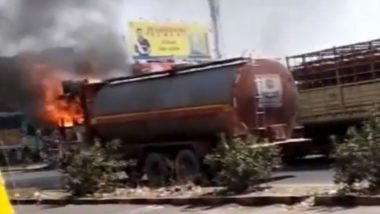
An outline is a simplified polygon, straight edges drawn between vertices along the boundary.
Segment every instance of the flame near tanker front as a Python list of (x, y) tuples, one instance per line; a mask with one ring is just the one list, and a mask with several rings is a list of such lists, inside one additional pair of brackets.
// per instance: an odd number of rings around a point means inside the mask
[(61, 83), (66, 79), (70, 78), (70, 75), (67, 75), (67, 72), (60, 71), (55, 69), (51, 66), (46, 64), (33, 64), (30, 69), (31, 79), (37, 90), (40, 90), (42, 105), (41, 109), (39, 111), (41, 116), (43, 120), (51, 124), (55, 125), (59, 127), (72, 127), (77, 124), (82, 124), (84, 120), (82, 108), (80, 107), (79, 98), (64, 99), (63, 89)]

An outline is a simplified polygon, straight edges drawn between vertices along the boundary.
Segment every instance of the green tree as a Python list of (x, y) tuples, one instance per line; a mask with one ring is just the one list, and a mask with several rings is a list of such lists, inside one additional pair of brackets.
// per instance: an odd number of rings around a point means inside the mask
[(250, 135), (245, 138), (234, 138), (230, 141), (223, 137), (219, 145), (214, 152), (206, 157), (205, 163), (211, 166), (211, 170), (219, 172), (216, 175), (215, 180), (218, 184), (223, 186), (232, 191), (237, 192), (241, 192), (253, 185), (257, 184), (258, 181), (267, 179), (271, 177), (273, 166), (280, 164), (279, 152), (278, 148), (273, 146), (266, 146), (258, 147), (257, 145), (263, 145)]
[(336, 161), (334, 169), (335, 169), (335, 183), (344, 185), (344, 189), (350, 191), (357, 191), (357, 186), (373, 192), (378, 192), (380, 189), (380, 115), (379, 111), (372, 111), (370, 118), (362, 123), (360, 127), (354, 127), (350, 128), (343, 143), (336, 144)]
[(61, 161), (61, 167), (67, 175), (66, 184), (67, 182), (67, 189), (71, 192), (73, 196), (83, 196), (97, 192), (111, 192), (117, 187), (119, 179), (117, 174), (125, 164), (125, 162), (118, 159), (115, 155), (120, 145), (116, 142), (111, 142), (101, 146), (98, 142), (88, 148), (84, 149), (72, 150), (67, 154), (64, 157)]

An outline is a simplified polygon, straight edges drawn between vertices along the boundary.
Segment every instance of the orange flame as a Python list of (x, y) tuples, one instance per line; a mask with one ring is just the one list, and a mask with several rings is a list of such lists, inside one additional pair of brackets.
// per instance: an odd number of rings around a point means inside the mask
[(60, 72), (56, 70), (54, 70), (51, 66), (43, 64), (34, 64), (31, 71), (32, 73), (31, 77), (34, 84), (38, 84), (38, 88), (42, 91), (43, 104), (42, 115), (44, 119), (48, 122), (52, 123), (61, 127), (71, 127), (77, 124), (83, 123), (83, 113), (78, 99), (68, 99), (67, 97), (63, 97), (63, 91), (61, 83), (65, 79), (64, 72)]

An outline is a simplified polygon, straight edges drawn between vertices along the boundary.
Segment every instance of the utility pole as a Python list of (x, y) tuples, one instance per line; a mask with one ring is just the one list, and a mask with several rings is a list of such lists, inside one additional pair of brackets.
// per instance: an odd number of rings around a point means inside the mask
[(212, 22), (212, 25), (214, 37), (214, 45), (217, 59), (222, 57), (220, 46), (221, 39), (220, 38), (220, 7), (219, 0), (208, 0), (210, 10), (210, 14)]

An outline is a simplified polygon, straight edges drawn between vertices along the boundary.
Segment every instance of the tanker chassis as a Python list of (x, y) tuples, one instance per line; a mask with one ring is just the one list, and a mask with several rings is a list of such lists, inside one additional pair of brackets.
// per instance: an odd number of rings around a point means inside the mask
[(175, 68), (167, 71), (128, 77), (110, 79), (95, 83), (84, 81), (77, 82), (69, 81), (63, 82), (64, 93), (68, 96), (79, 96), (84, 113), (84, 123), (87, 136), (91, 139), (97, 138), (103, 143), (114, 139), (121, 140), (125, 149), (123, 153), (127, 159), (137, 160), (137, 168), (141, 174), (146, 174), (150, 184), (156, 185), (167, 177), (170, 163), (174, 163), (174, 171), (178, 181), (189, 181), (203, 169), (202, 160), (218, 143), (220, 132), (229, 137), (239, 135), (252, 134), (260, 138), (265, 138), (281, 146), (283, 153), (291, 156), (304, 154), (307, 147), (301, 133), (302, 127), (297, 124), (297, 90), (290, 72), (278, 62), (264, 59), (235, 58), (179, 68)]

